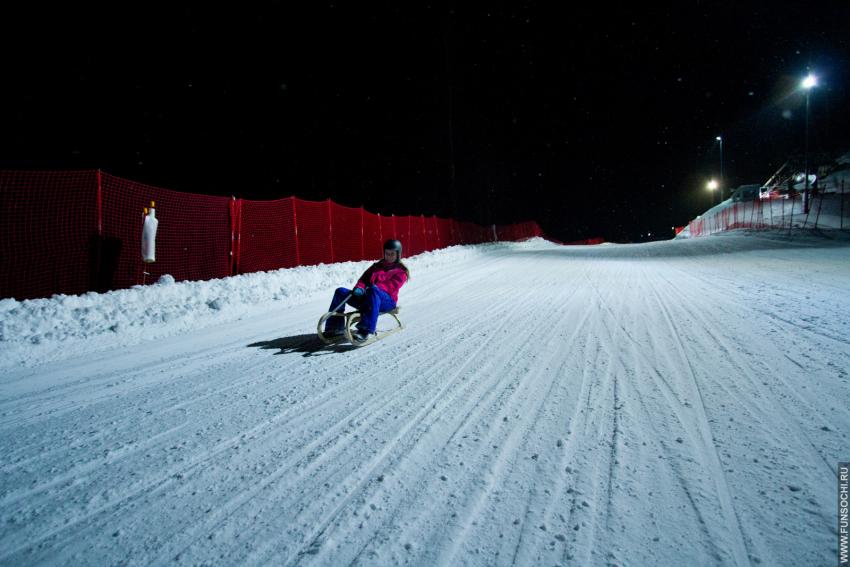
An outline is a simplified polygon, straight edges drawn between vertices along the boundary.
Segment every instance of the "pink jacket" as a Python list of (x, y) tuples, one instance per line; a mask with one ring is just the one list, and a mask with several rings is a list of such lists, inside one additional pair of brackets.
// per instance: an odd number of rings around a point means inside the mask
[(364, 288), (368, 285), (373, 285), (386, 292), (397, 304), (399, 290), (406, 282), (408, 278), (407, 273), (397, 264), (387, 264), (382, 260), (372, 265), (359, 279), (355, 288)]

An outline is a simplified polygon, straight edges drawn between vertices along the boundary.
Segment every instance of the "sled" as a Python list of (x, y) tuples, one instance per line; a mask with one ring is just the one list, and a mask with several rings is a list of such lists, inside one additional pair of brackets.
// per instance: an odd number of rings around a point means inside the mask
[[(379, 322), (384, 315), (390, 315), (397, 325), (393, 328), (388, 330), (377, 330), (376, 334), (363, 341), (358, 340), (354, 335), (357, 325), (361, 318), (361, 311), (354, 311), (346, 313), (339, 313), (335, 311), (331, 311), (323, 315), (319, 320), (317, 327), (317, 335), (326, 345), (337, 344), (347, 341), (351, 343), (354, 347), (363, 347), (383, 339), (404, 328), (403, 324), (398, 315), (400, 308), (397, 306), (396, 308), (379, 314)], [(344, 317), (344, 335), (335, 337), (325, 337), (324, 332), (325, 323), (332, 317)]]

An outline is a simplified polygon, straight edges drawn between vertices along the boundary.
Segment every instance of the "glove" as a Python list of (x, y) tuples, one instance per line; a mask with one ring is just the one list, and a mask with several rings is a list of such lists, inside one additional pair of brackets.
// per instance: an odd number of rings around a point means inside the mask
[(358, 288), (360, 287), (353, 289), (353, 294), (355, 297), (359, 297), (364, 295), (365, 293), (365, 289), (363, 288)]

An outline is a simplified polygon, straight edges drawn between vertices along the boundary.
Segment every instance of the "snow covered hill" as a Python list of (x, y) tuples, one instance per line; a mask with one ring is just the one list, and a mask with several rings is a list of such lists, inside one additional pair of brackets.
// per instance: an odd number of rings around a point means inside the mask
[(364, 349), (320, 346), (314, 324), (327, 307), (334, 287), (352, 283), (366, 264), (321, 266), (200, 283), (168, 283), (108, 294), (0, 304), (0, 564), (477, 565), (823, 565), (836, 561), (836, 464), (850, 458), (848, 395), (850, 380), (850, 238), (731, 233), (707, 238), (631, 245), (562, 247), (543, 242), (458, 247), (410, 259), (413, 280), (400, 292), (405, 331)]

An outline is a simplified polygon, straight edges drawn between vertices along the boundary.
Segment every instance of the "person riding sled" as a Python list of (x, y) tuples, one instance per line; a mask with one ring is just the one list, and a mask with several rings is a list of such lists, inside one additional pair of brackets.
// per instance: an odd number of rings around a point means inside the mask
[[(336, 289), (330, 310), (343, 314), (345, 307), (345, 299), (351, 294), (348, 303), (361, 312), (361, 318), (353, 335), (358, 341), (367, 341), (375, 334), (378, 316), (383, 312), (391, 311), (397, 307), (399, 289), (410, 279), (408, 268), (401, 262), (402, 252), (402, 243), (395, 239), (384, 242), (384, 257), (368, 268), (358, 280), (353, 290), (342, 287)], [(324, 335), (329, 338), (343, 336), (343, 318), (335, 316), (326, 321)]]

